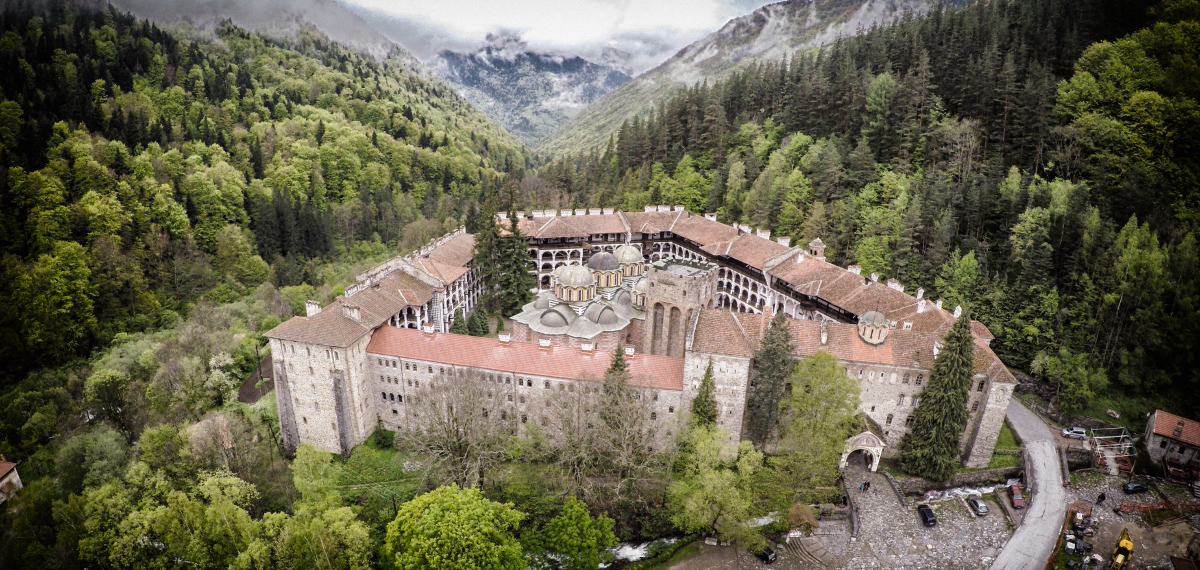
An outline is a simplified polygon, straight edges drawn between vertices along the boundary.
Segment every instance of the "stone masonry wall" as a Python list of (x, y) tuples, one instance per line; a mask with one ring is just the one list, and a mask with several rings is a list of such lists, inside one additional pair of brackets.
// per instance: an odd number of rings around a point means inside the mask
[[(435, 362), (400, 358), (392, 356), (368, 354), (368, 366), (372, 387), (371, 397), (375, 409), (387, 429), (395, 430), (415, 427), (420, 420), (409, 404), (431, 393), (431, 387), (440, 382), (481, 381), (487, 383), (479, 388), (492, 393), (521, 423), (532, 422), (544, 426), (549, 404), (568, 393), (585, 392), (599, 400), (602, 378), (571, 380), (534, 375), (516, 374), (480, 368), (475, 369), (451, 366)], [(678, 420), (684, 413), (680, 390), (651, 390), (652, 410), (659, 425), (659, 446), (667, 443), (676, 432)]]
[[(362, 442), (374, 430), (375, 414), (365, 387), (365, 347), (370, 338), (368, 334), (346, 347), (336, 347), (272, 339), (272, 352), (280, 357), (276, 364), (284, 373), (277, 382), (277, 403), (281, 412), (281, 430), (286, 422), (293, 422), (298, 440), (321, 450), (336, 453), (348, 453), (350, 447)], [(285, 419), (290, 412), (291, 420)]]
[(692, 351), (688, 351), (685, 358), (683, 389), (682, 399), (688, 411), (699, 387), (710, 359), (713, 364), (715, 395), (718, 411), (718, 426), (725, 429), (733, 442), (740, 441), (746, 402), (750, 363), (750, 359), (731, 356)]
[[(971, 406), (975, 408), (975, 403), (979, 403), (982, 409), (973, 414), (963, 439), (967, 444), (967, 451), (964, 466), (972, 469), (986, 467), (990, 462), (999, 433), (1003, 425), (1011, 394), (1014, 387), (1013, 383), (991, 382), (978, 376), (974, 380)], [(980, 382), (984, 383), (985, 391), (981, 393), (978, 389)]]

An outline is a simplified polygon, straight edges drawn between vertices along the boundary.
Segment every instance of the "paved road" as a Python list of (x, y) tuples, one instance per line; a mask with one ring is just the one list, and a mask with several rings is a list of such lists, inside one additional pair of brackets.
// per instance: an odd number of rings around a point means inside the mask
[(1006, 416), (1013, 428), (1021, 439), (1027, 452), (1027, 482), (1032, 486), (1033, 492), (1022, 523), (1012, 536), (991, 567), (992, 570), (1022, 570), (1043, 568), (1052, 553), (1063, 524), (1067, 505), (1067, 498), (1063, 485), (1062, 472), (1054, 435), (1040, 418), (1015, 400), (1015, 398), (1010, 400)]

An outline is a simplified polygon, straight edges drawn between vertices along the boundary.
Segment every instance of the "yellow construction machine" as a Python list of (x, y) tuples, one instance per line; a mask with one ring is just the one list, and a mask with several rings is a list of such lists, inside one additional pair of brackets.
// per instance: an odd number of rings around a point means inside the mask
[(1133, 543), (1129, 536), (1127, 529), (1122, 529), (1121, 535), (1117, 545), (1113, 552), (1113, 557), (1110, 566), (1110, 570), (1120, 570), (1124, 568), (1131, 557), (1133, 550)]

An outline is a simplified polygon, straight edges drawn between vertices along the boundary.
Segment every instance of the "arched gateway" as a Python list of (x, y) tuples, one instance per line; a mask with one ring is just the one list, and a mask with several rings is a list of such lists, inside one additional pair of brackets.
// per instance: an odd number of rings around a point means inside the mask
[(880, 459), (885, 445), (879, 437), (869, 431), (865, 431), (857, 435), (853, 436), (846, 441), (844, 450), (839, 463), (839, 469), (845, 469), (850, 455), (856, 451), (864, 451), (870, 455), (869, 469), (873, 472), (877, 470)]

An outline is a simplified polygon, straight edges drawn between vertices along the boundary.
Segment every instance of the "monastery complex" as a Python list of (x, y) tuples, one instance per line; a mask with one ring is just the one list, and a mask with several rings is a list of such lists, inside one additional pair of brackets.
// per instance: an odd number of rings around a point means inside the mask
[[(653, 419), (671, 433), (671, 424), (684, 418), (709, 362), (713, 363), (720, 423), (735, 441), (742, 437), (752, 358), (775, 312), (786, 313), (797, 358), (827, 350), (861, 386), (861, 411), (870, 421), (869, 429), (848, 439), (846, 453), (865, 449), (874, 460), (896, 453), (946, 333), (962, 310), (927, 299), (919, 288), (909, 294), (901, 283), (828, 263), (821, 240), (793, 248), (786, 237), (771, 241), (770, 233), (718, 223), (713, 214), (695, 215), (680, 207), (654, 206), (632, 213), (601, 209), (518, 213), (519, 228), (528, 239), (529, 267), (539, 290), (499, 339), (449, 334), (455, 315), (470, 313), (483, 292), (477, 269), (472, 266), (473, 236), (458, 230), (409, 255), (395, 258), (364, 273), (328, 307), (309, 301), (306, 316), (293, 318), (269, 332), (281, 431), (289, 450), (302, 442), (342, 455), (371, 435), (380, 419), (388, 429), (401, 429), (423, 421), (415, 410), (405, 409), (439, 382), (486, 382), (507, 409), (503, 416), (513, 423), (544, 422), (544, 407), (560, 392), (596, 393), (615, 350), (625, 350), (634, 383), (652, 393)], [(969, 403), (970, 419), (961, 440), (965, 466), (976, 469), (988, 465), (1016, 381), (988, 345), (994, 336), (982, 323), (972, 321), (975, 374)]]

